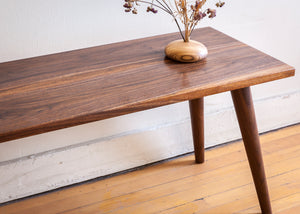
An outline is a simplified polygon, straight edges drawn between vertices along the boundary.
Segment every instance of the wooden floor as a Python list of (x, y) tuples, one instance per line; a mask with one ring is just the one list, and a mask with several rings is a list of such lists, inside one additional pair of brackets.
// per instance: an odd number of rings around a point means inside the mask
[[(183, 213), (260, 213), (259, 206), (242, 142), (238, 142), (206, 151), (206, 162), (201, 165), (194, 164), (194, 156), (190, 155), (140, 170), (99, 181), (70, 188), (21, 201), (0, 207), (0, 214), (18, 213), (27, 214), (39, 213), (43, 214), (52, 213), (65, 213), (69, 214), (80, 213), (126, 213), (130, 214), (137, 213), (160, 213), (164, 214)], [(274, 213), (287, 214), (300, 213), (300, 124), (261, 136), (262, 148), (272, 205)]]

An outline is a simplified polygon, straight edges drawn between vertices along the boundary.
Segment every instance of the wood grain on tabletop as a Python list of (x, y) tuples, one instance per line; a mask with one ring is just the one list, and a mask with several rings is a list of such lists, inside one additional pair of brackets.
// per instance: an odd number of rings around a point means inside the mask
[(202, 28), (194, 32), (193, 39), (200, 41), (207, 46), (209, 54), (206, 60), (197, 63), (183, 64), (166, 59), (164, 55), (164, 48), (169, 42), (178, 38), (178, 33), (169, 34), (107, 45), (26, 59), (8, 62), (0, 63), (0, 142), (6, 141), (81, 124), (160, 106), (201, 97), (295, 75), (293, 68), (212, 28)]

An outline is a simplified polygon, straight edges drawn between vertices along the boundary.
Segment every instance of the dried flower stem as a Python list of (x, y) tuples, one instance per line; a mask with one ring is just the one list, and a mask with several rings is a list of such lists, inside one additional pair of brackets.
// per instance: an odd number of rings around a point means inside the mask
[(170, 11), (160, 6), (153, 3), (141, 0), (136, 0), (139, 2), (152, 5), (153, 6), (154, 6), (163, 10), (167, 13), (171, 15), (172, 15), (172, 11)]
[(185, 32), (185, 37), (184, 41), (187, 42), (189, 42), (189, 36), (190, 38), (189, 29), (189, 20), (187, 10), (187, 5), (186, 0), (182, 0), (182, 8), (184, 16)]

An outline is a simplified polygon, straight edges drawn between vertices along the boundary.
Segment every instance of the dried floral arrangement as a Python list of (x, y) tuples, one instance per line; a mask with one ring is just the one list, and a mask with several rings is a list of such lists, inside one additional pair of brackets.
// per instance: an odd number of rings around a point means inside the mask
[[(203, 8), (207, 0), (186, 1), (188, 0), (167, 0), (169, 1), (163, 0), (125, 0), (125, 4), (123, 5), (125, 8), (125, 12), (131, 12), (134, 14), (138, 13), (137, 7), (141, 4), (148, 4), (146, 11), (148, 12), (157, 13), (159, 9), (171, 15), (176, 23), (182, 38), (185, 42), (189, 42), (192, 33), (195, 27), (201, 19), (205, 17), (214, 18), (216, 15), (216, 9), (209, 8), (205, 9)], [(226, 3), (218, 0), (215, 7), (222, 7)], [(183, 23), (185, 32), (184, 34), (178, 22), (178, 19)]]

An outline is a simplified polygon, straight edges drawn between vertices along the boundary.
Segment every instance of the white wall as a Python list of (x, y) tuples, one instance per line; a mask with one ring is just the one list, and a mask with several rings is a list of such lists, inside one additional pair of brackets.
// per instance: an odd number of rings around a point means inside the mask
[[(52, 132), (0, 144), (0, 203), (64, 186), (175, 156), (193, 151), (187, 102), (172, 105)], [(54, 0), (50, 1), (36, 0), (0, 0), (0, 62), (8, 61), (115, 42), (172, 32), (177, 30), (171, 18), (161, 13), (156, 15), (140, 12), (138, 16), (123, 13), (122, 1), (86, 0)], [(247, 1), (231, 0), (219, 11), (216, 19), (203, 21), (198, 27), (209, 25), (289, 64), (300, 70), (300, 14), (298, 10), (300, 2), (296, 0), (285, 1), (275, 0), (259, 0)], [(252, 88), (260, 133), (300, 122), (300, 80), (297, 70), (295, 77), (264, 84)], [(205, 98), (205, 130), (207, 147), (240, 138), (238, 127), (229, 92)]]

